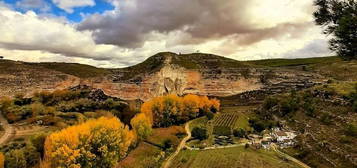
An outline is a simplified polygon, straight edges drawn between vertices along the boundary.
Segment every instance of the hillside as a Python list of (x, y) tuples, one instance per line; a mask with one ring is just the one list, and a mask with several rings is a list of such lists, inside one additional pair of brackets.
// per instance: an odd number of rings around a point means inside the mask
[[(5, 60), (0, 60), (2, 72), (1, 78), (8, 82), (2, 84), (2, 90), (15, 90), (19, 92), (29, 90), (52, 90), (62, 87), (70, 87), (82, 84), (103, 90), (106, 94), (124, 99), (139, 99), (146, 100), (150, 98), (168, 93), (175, 93), (181, 95), (190, 93), (203, 95), (216, 96), (230, 96), (248, 91), (263, 90), (268, 90), (272, 92), (282, 92), (286, 86), (297, 88), (304, 87), (310, 87), (324, 81), (324, 77), (312, 72), (300, 70), (293, 70), (286, 68), (266, 66), (256, 62), (243, 62), (214, 55), (197, 53), (180, 55), (173, 53), (166, 52), (157, 54), (138, 64), (130, 67), (117, 69), (106, 69), (98, 68), (86, 65), (63, 63), (28, 63)], [(14, 96), (15, 93), (3, 91), (4, 95)], [(36, 87), (28, 90), (29, 86)]]

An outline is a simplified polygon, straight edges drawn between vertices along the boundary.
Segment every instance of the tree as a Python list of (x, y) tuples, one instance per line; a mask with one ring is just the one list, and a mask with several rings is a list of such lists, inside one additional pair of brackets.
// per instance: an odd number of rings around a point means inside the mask
[(71, 167), (75, 168), (86, 167), (111, 167), (126, 155), (129, 147), (135, 139), (129, 128), (120, 122), (120, 120), (114, 117), (110, 118), (102, 117), (95, 120), (90, 120), (80, 125), (72, 126), (55, 133), (53, 133), (46, 138), (45, 145), (45, 159), (50, 162), (51, 167)]
[(27, 167), (27, 164), (25, 155), (23, 151), (19, 149), (14, 149), (16, 150), (11, 150), (10, 152), (6, 153), (5, 159), (6, 157), (5, 163), (6, 167), (13, 168), (22, 168)]
[(172, 94), (169, 95), (157, 97), (144, 103), (141, 107), (141, 112), (145, 114), (150, 120), (153, 125), (157, 127), (167, 127), (176, 124), (181, 124), (189, 120), (197, 117), (201, 115), (205, 115), (208, 112), (218, 112), (220, 104), (217, 99), (210, 99), (206, 96), (188, 95), (181, 97)]
[(207, 139), (207, 130), (203, 128), (195, 127), (194, 129), (193, 127), (192, 133), (192, 137), (196, 138), (197, 139), (202, 140)]
[(236, 137), (244, 138), (246, 135), (246, 131), (244, 129), (240, 128), (241, 129), (236, 129), (233, 131), (233, 135)]
[(148, 136), (152, 134), (152, 125), (149, 118), (143, 113), (139, 113), (132, 119), (130, 123), (132, 127), (138, 138), (138, 140), (143, 140), (147, 138)]
[(323, 33), (328, 35), (333, 34), (334, 37), (330, 40), (330, 49), (337, 52), (338, 55), (347, 60), (353, 59), (357, 59), (357, 0), (315, 0), (314, 4), (319, 8), (315, 11), (313, 15), (314, 15), (316, 24), (325, 27), (325, 29)]
[(4, 154), (0, 152), (0, 168), (4, 168), (5, 158)]

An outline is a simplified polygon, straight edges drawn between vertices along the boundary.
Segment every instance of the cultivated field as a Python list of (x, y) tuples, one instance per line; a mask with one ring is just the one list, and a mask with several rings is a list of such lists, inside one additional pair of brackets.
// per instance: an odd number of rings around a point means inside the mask
[(246, 149), (243, 147), (235, 147), (237, 148), (217, 149), (213, 150), (197, 151), (193, 151), (187, 150), (181, 151), (179, 155), (175, 159), (172, 165), (172, 168), (222, 168), (226, 167), (233, 168), (298, 168), (298, 166), (291, 162), (285, 161), (277, 155), (272, 151), (258, 150), (256, 151), (252, 149)]
[(233, 128), (235, 125), (239, 117), (238, 115), (234, 114), (227, 114), (229, 113), (220, 115), (216, 118), (215, 117), (214, 123), (213, 121), (214, 126), (219, 126)]

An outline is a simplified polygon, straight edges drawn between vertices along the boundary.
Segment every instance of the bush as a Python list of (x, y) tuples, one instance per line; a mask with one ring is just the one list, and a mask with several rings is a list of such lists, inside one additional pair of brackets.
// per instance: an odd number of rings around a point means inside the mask
[(207, 134), (207, 130), (203, 128), (195, 127), (194, 129), (193, 127), (192, 133), (192, 137), (197, 138), (195, 139), (203, 140), (208, 138)]
[(327, 113), (325, 113), (321, 116), (320, 120), (321, 122), (328, 125), (332, 123), (332, 116)]
[(280, 103), (280, 107), (281, 115), (284, 116), (285, 116), (293, 112), (297, 111), (299, 106), (298, 107), (298, 103), (296, 99), (297, 98), (289, 98), (284, 100)]
[(350, 136), (357, 137), (357, 124), (355, 123), (351, 123), (346, 125), (344, 130), (346, 135)]
[(240, 128), (241, 129), (236, 129), (233, 131), (233, 135), (236, 137), (244, 138), (246, 135), (246, 131), (244, 129)]
[(214, 118), (214, 114), (212, 112), (208, 112), (207, 111), (206, 116), (208, 120), (212, 120)]
[(171, 148), (173, 144), (171, 139), (165, 139), (162, 146), (163, 146), (164, 150), (170, 149)]
[(271, 97), (269, 97), (265, 99), (263, 103), (263, 108), (266, 110), (268, 110), (277, 105), (278, 105), (279, 100), (277, 98)]
[(315, 107), (311, 101), (305, 100), (304, 105), (303, 103), (303, 108), (306, 115), (311, 117), (315, 117), (316, 116), (315, 111), (316, 111)]

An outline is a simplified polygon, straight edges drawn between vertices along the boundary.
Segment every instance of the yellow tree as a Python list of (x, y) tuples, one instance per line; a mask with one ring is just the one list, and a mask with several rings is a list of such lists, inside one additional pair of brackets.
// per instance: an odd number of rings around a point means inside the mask
[(46, 138), (45, 145), (45, 160), (50, 162), (51, 167), (69, 167), (73, 168), (86, 167), (111, 167), (126, 155), (129, 147), (134, 140), (133, 134), (129, 131), (128, 127), (121, 123), (120, 120), (114, 117), (110, 118), (102, 117), (95, 120), (90, 120), (80, 125), (72, 126), (50, 135)]
[(150, 119), (143, 113), (139, 113), (132, 119), (130, 123), (133, 129), (137, 136), (138, 140), (143, 140), (147, 138), (148, 136), (152, 134), (152, 127)]

